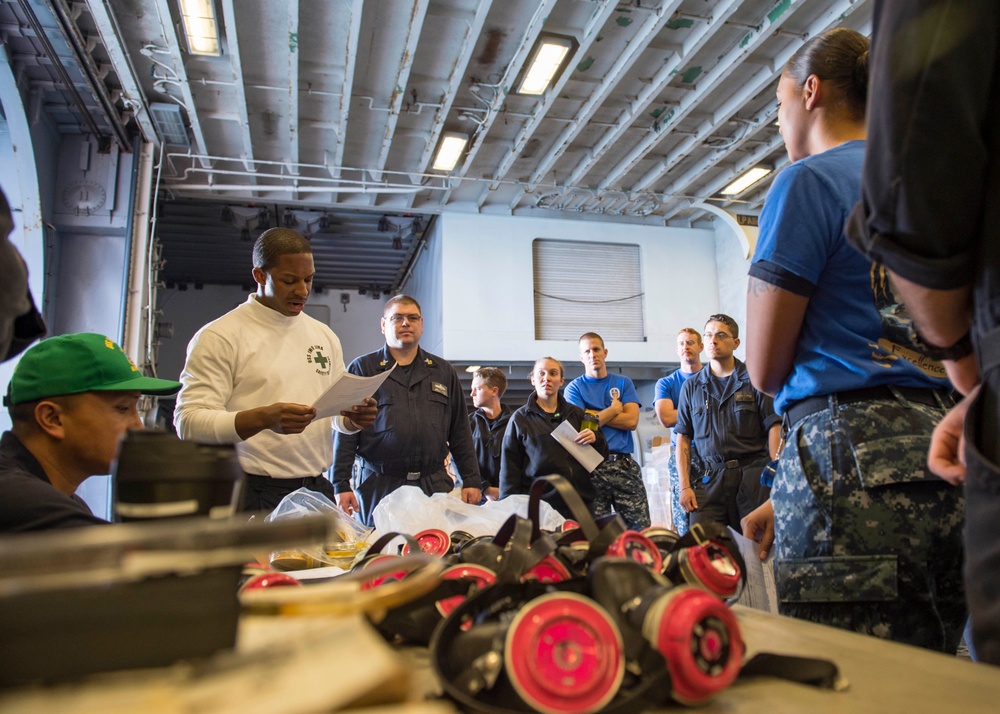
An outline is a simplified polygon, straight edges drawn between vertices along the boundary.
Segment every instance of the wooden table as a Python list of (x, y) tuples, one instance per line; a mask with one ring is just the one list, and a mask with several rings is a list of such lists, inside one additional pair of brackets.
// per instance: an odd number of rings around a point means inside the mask
[[(275, 714), (344, 710), (360, 701), (408, 701), (364, 711), (367, 713), (445, 714), (455, 710), (446, 702), (419, 702), (421, 695), (436, 688), (424, 652), (407, 652), (402, 657), (391, 651), (360, 618), (280, 618), (246, 617), (241, 624), (239, 648), (208, 663), (98, 676), (77, 684), (18, 690), (0, 694), (0, 712), (7, 714), (63, 714), (135, 712), (154, 714), (204, 713)], [(833, 692), (773, 679), (740, 680), (696, 713), (813, 714), (838, 713), (863, 714), (1000, 712), (1000, 669), (957, 658), (736, 606), (750, 656), (760, 651), (828, 658), (836, 662), (850, 686), (846, 692)]]

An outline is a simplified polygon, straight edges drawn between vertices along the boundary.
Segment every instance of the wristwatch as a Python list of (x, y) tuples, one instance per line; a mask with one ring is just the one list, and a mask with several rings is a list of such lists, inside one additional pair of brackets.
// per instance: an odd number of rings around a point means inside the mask
[(911, 336), (916, 347), (921, 353), (930, 358), (938, 361), (947, 360), (952, 361), (961, 359), (970, 355), (975, 351), (971, 338), (971, 329), (964, 334), (958, 341), (948, 347), (941, 347), (929, 343), (921, 336), (915, 325), (911, 325)]

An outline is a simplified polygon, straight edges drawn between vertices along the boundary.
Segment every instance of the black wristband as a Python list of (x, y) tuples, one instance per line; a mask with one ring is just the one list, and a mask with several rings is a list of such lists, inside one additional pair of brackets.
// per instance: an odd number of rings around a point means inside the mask
[(958, 341), (948, 347), (941, 347), (928, 343), (920, 334), (915, 325), (911, 326), (911, 332), (915, 345), (925, 356), (938, 361), (947, 360), (952, 361), (961, 359), (970, 355), (975, 351), (971, 338), (971, 330), (966, 332)]

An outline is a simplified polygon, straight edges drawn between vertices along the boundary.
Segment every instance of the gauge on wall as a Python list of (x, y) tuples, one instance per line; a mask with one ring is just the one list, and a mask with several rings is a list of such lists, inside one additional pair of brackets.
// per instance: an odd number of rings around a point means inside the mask
[(107, 194), (105, 188), (99, 184), (88, 182), (78, 182), (70, 185), (63, 191), (62, 198), (63, 204), (68, 208), (87, 215), (102, 208), (106, 204)]

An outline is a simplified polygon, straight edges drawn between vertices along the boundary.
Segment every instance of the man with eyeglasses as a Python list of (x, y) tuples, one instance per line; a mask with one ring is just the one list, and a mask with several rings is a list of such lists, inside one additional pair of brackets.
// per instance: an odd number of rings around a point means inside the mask
[[(741, 532), (740, 520), (767, 499), (769, 489), (760, 484), (760, 477), (765, 465), (776, 456), (780, 439), (781, 418), (774, 412), (773, 400), (752, 386), (745, 364), (733, 355), (740, 343), (736, 321), (724, 313), (709, 316), (703, 337), (710, 364), (685, 382), (680, 394), (675, 432), (678, 436), (677, 464), (681, 491), (681, 505), (689, 514), (691, 527), (700, 522), (720, 522)], [(699, 457), (692, 459), (692, 443)]]
[[(462, 387), (455, 369), (447, 361), (420, 348), (419, 343), (423, 333), (423, 319), (419, 303), (408, 295), (397, 295), (386, 302), (380, 328), (386, 339), (385, 347), (355, 359), (347, 368), (354, 375), (373, 376), (396, 367), (374, 395), (379, 407), (378, 414), (371, 428), (355, 434), (339, 433), (335, 435), (333, 479), (338, 505), (349, 513), (359, 513), (364, 523), (372, 525), (372, 511), (385, 496), (403, 486), (419, 487), (425, 494), (453, 491), (455, 485), (444, 466), (449, 449), (462, 482), (461, 500), (478, 505), (482, 499), (481, 479)], [(351, 478), (356, 458), (359, 466), (353, 488)]]
[(345, 372), (341, 344), (335, 333), (326, 325), (304, 313), (315, 271), (311, 246), (302, 234), (288, 228), (274, 228), (264, 231), (253, 245), (253, 274), (258, 289), (243, 304), (200, 329), (189, 344), (173, 421), (181, 439), (212, 443), (234, 443), (242, 469), (247, 474), (242, 510), (273, 510), (288, 493), (304, 487), (324, 494), (332, 500), (337, 497), (326, 474), (333, 460), (331, 429), (354, 432), (370, 426), (376, 415), (375, 401), (370, 398), (333, 418), (317, 419), (313, 403)]

